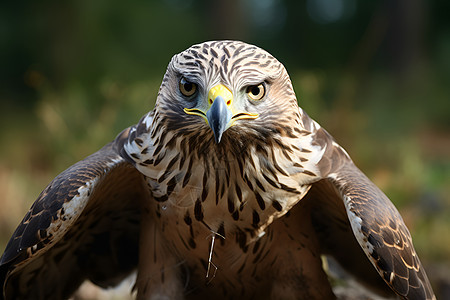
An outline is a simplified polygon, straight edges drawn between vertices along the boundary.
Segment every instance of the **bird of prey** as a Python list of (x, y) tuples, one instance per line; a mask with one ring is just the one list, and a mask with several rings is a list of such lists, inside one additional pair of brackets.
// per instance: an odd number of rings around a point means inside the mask
[(287, 71), (279, 61), (263, 49), (238, 41), (213, 41), (194, 45), (171, 59), (161, 85), (154, 109), (142, 117), (138, 124), (125, 129), (113, 142), (59, 174), (38, 197), (13, 234), (0, 261), (1, 299), (64, 299), (70, 297), (85, 279), (105, 288), (116, 285), (137, 269), (136, 289), (138, 299), (335, 299), (334, 294), (322, 265), (321, 255), (331, 256), (361, 283), (379, 294), (407, 299), (435, 299), (430, 283), (413, 246), (410, 234), (397, 210), (387, 197), (356, 167), (349, 156), (320, 125), (311, 119), (299, 106)]

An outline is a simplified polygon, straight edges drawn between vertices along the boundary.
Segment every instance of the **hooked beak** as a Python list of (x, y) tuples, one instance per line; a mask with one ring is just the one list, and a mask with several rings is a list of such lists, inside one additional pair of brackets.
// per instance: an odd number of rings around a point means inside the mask
[(213, 101), (213, 103), (209, 109), (206, 114), (207, 119), (210, 126), (213, 131), (216, 143), (220, 143), (221, 138), (226, 129), (228, 129), (232, 116), (232, 111), (228, 108), (224, 99), (222, 96), (217, 96)]
[(229, 127), (233, 126), (236, 120), (241, 119), (256, 119), (259, 115), (256, 113), (250, 113), (238, 111), (235, 111), (233, 104), (233, 95), (229, 89), (220, 83), (212, 88), (211, 89), (208, 94), (208, 105), (209, 107), (206, 112), (202, 109), (198, 108), (184, 108), (184, 111), (188, 114), (198, 115), (204, 118), (209, 125), (213, 132), (216, 143), (220, 143), (223, 134)]

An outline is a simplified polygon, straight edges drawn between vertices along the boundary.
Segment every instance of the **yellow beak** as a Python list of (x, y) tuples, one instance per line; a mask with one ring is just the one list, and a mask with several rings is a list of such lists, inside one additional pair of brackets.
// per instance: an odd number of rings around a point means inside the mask
[(240, 112), (235, 112), (233, 108), (233, 94), (226, 86), (219, 84), (210, 89), (208, 96), (208, 108), (206, 112), (204, 110), (197, 108), (184, 108), (184, 110), (187, 114), (198, 115), (204, 118), (213, 131), (216, 143), (219, 143), (224, 132), (233, 125), (236, 120), (241, 119), (256, 119), (259, 115), (254, 113)]

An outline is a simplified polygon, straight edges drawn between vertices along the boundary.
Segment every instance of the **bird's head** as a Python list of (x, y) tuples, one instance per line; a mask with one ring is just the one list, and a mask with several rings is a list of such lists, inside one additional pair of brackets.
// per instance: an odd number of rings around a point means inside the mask
[(277, 126), (283, 126), (299, 117), (297, 103), (290, 79), (283, 65), (269, 53), (255, 46), (235, 41), (213, 41), (195, 45), (173, 57), (167, 69), (159, 94), (156, 109), (165, 121), (167, 128), (194, 134), (205, 133), (205, 138), (214, 139), (216, 143), (220, 143), (224, 138), (233, 139), (237, 135), (244, 139), (247, 132), (252, 136)]

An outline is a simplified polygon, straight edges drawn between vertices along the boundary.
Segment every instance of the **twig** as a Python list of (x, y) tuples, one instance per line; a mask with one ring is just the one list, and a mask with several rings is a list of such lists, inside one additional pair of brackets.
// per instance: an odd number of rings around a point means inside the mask
[[(211, 242), (211, 246), (209, 254), (208, 265), (206, 275), (206, 279), (209, 279), (206, 284), (209, 284), (215, 278), (217, 271), (218, 267), (212, 262), (212, 258), (214, 246), (216, 235), (224, 239), (225, 241), (225, 237), (222, 235), (212, 230), (211, 229), (212, 235), (211, 233), (212, 238)], [(213, 277), (210, 277), (210, 273), (211, 265), (214, 269), (214, 272), (212, 276)]]

